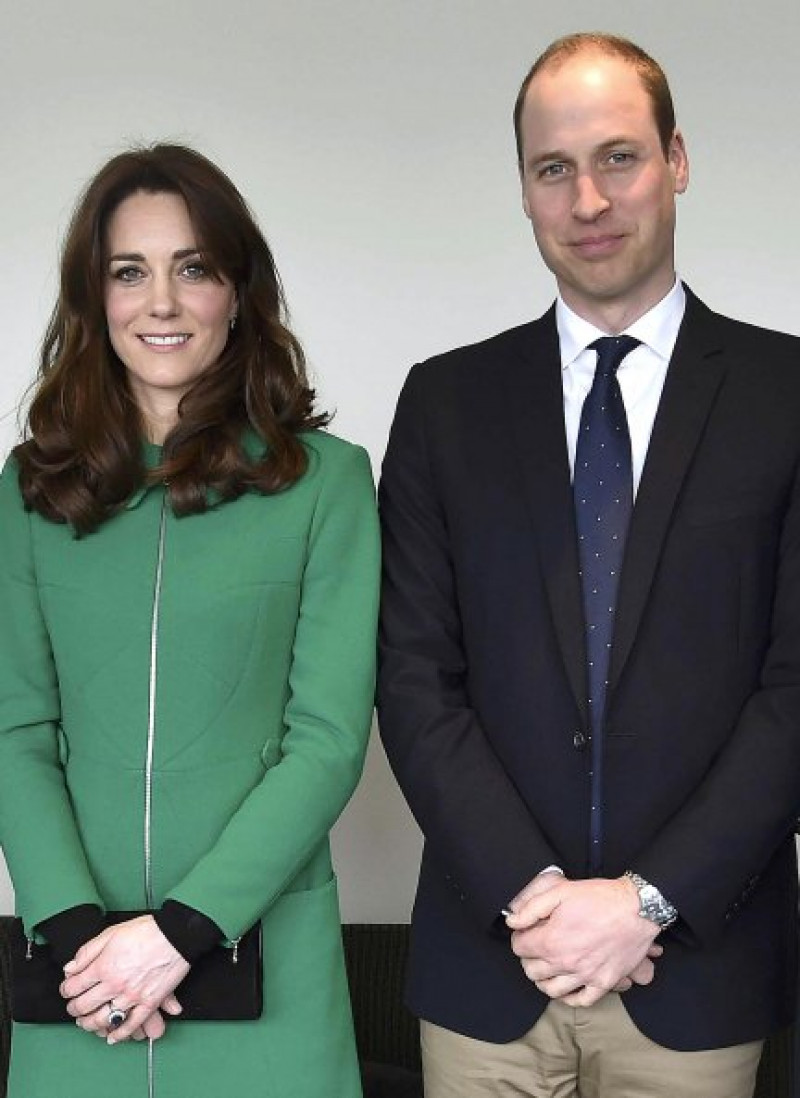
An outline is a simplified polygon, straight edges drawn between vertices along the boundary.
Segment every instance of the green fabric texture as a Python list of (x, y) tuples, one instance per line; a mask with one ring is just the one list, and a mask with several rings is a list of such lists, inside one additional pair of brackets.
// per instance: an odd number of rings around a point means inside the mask
[[(303, 435), (310, 459), (308, 473), (289, 490), (268, 498), (251, 493), (198, 515), (176, 519), (167, 507), (158, 639), (152, 800), (152, 882), (156, 907), (168, 896), (203, 911), (233, 939), (260, 918), (264, 934), (264, 1016), (254, 1023), (174, 1023), (152, 1050), (152, 1098), (200, 1098), (233, 1094), (240, 1098), (356, 1098), (360, 1096), (328, 834), (360, 776), (372, 711), (379, 555), (373, 484), (366, 452), (323, 432)], [(122, 910), (145, 907), (145, 773), (153, 600), (164, 487), (137, 492), (126, 509), (91, 535), (76, 540), (70, 528), (24, 512), (13, 462), (7, 464), (0, 482), (0, 834), (16, 893), (17, 908), (29, 928), (71, 906), (87, 902)], [(149, 1098), (147, 1044), (106, 1045), (75, 1027), (18, 1026), (14, 1029), (8, 1098)]]

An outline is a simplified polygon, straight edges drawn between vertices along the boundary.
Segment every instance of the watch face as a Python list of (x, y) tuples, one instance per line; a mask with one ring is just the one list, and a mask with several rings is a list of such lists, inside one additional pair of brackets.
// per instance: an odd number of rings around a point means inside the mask
[(670, 915), (666, 908), (663, 900), (655, 886), (648, 884), (639, 887), (640, 914), (661, 926), (669, 921)]
[(658, 905), (658, 894), (657, 889), (652, 885), (648, 884), (640, 888), (639, 892), (641, 903), (647, 906)]

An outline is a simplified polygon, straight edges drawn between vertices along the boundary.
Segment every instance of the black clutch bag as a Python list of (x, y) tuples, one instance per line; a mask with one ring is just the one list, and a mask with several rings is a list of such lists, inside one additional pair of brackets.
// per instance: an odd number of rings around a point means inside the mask
[[(263, 1005), (261, 924), (257, 923), (235, 943), (219, 944), (198, 959), (175, 992), (184, 1012), (169, 1021), (229, 1021), (252, 1020), (262, 1016)], [(15, 1022), (41, 1024), (66, 1023), (74, 1024), (74, 1018), (66, 1012), (66, 1000), (59, 994), (59, 987), (64, 978), (63, 970), (53, 958), (48, 946), (31, 942), (26, 938), (21, 919), (13, 919), (10, 941), (12, 1018)], [(108, 923), (123, 922), (149, 912), (109, 912), (106, 917)]]

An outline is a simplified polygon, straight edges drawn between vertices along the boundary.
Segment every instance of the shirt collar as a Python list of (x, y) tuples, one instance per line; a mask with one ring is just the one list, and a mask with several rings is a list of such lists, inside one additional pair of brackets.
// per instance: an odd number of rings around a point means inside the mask
[[(685, 310), (686, 296), (682, 282), (677, 277), (674, 285), (665, 297), (621, 333), (634, 336), (665, 361), (670, 360)], [(607, 334), (579, 316), (568, 307), (559, 293), (556, 303), (556, 322), (559, 339), (562, 368), (566, 370), (591, 343)]]

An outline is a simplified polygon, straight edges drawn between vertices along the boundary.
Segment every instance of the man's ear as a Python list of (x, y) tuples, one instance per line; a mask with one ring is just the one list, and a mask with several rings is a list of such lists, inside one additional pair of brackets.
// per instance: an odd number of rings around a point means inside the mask
[(522, 196), (522, 204), (525, 215), (529, 220), (531, 216), (530, 208), (526, 193), (524, 169), (521, 164), (519, 169), (520, 175), (520, 180)]
[(689, 181), (689, 166), (688, 157), (683, 136), (680, 130), (676, 129), (671, 138), (667, 157), (674, 180), (674, 190), (676, 194), (681, 194), (686, 191)]

